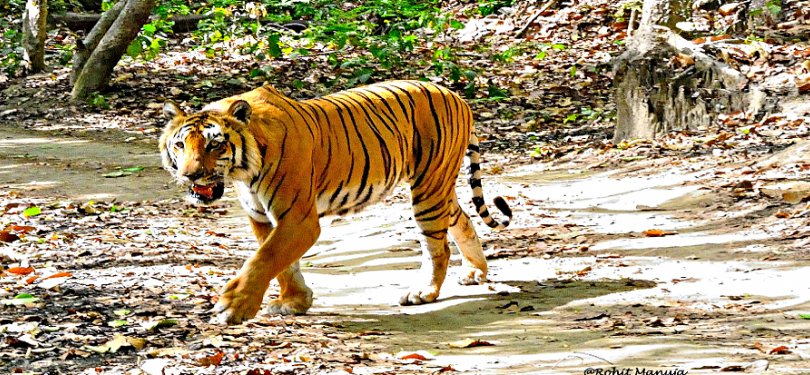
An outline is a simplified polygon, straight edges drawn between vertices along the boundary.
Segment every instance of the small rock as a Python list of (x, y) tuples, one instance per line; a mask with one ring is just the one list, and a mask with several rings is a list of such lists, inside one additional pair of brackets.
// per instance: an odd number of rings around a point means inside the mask
[(794, 204), (801, 202), (809, 197), (810, 197), (810, 182), (800, 181), (786, 181), (767, 185), (761, 188), (760, 190), (762, 194), (772, 198), (781, 199), (789, 203)]

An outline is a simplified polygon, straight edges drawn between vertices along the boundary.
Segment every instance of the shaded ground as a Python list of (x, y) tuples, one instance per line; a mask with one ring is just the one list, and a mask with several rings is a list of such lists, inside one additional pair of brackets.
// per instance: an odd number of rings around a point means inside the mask
[[(77, 373), (93, 367), (109, 373), (165, 370), (169, 373), (252, 373), (264, 368), (276, 373), (423, 373), (453, 370), (468, 373), (581, 373), (588, 367), (683, 369), (691, 373), (768, 366), (774, 373), (804, 373), (810, 369), (810, 322), (798, 316), (810, 312), (810, 292), (806, 280), (810, 256), (802, 242), (809, 236), (803, 203), (793, 205), (746, 190), (740, 196), (738, 180), (752, 176), (739, 164), (695, 158), (677, 167), (667, 158), (636, 161), (610, 171), (588, 168), (599, 160), (529, 165), (486, 177), (487, 192), (506, 195), (516, 211), (512, 228), (496, 234), (480, 227), (491, 266), (491, 282), (481, 286), (456, 286), (453, 268), (438, 304), (404, 308), (395, 304), (417, 270), (418, 248), (404, 189), (380, 205), (351, 218), (325, 219), (322, 239), (304, 258), (305, 274), (317, 297), (309, 316), (289, 318), (263, 315), (244, 326), (226, 328), (206, 324), (217, 292), (256, 245), (231, 195), (222, 205), (203, 210), (185, 205), (158, 165), (153, 143), (102, 143), (89, 139), (0, 128), (0, 161), (3, 165), (1, 215), (4, 225), (29, 225), (34, 228), (17, 232), (22, 239), (0, 247), (7, 270), (1, 279), (2, 367), (33, 372)], [(756, 172), (791, 179), (789, 162)], [(106, 179), (100, 175), (135, 165), (145, 169), (127, 176)], [(455, 349), (448, 344), (470, 339), (495, 345)], [(661, 238), (643, 235), (648, 229), (678, 232)], [(23, 209), (36, 204), (43, 213), (25, 218)], [(16, 266), (35, 268), (28, 276), (10, 272)], [(469, 198), (468, 188), (459, 182), (462, 201)], [(60, 271), (72, 273), (70, 277), (45, 278)], [(40, 300), (19, 302), (24, 292)]]

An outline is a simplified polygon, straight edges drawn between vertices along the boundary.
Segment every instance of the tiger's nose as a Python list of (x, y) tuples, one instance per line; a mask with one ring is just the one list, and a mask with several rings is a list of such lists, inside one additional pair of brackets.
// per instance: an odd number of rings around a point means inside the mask
[(183, 173), (183, 177), (187, 178), (190, 181), (195, 181), (201, 178), (204, 174), (202, 170), (197, 170), (195, 171), (191, 171)]

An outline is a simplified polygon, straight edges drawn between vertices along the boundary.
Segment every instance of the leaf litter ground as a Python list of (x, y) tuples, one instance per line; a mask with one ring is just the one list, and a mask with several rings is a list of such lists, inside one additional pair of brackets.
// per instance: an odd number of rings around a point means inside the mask
[[(3, 368), (13, 371), (77, 373), (283, 373), (580, 372), (586, 367), (684, 368), (693, 371), (761, 371), (766, 367), (781, 373), (801, 373), (808, 368), (810, 298), (806, 284), (809, 189), (802, 182), (810, 152), (798, 140), (808, 135), (807, 113), (790, 112), (759, 119), (731, 113), (712, 128), (670, 134), (658, 140), (611, 144), (612, 109), (609, 73), (598, 68), (621, 49), (622, 25), (611, 18), (620, 5), (595, 1), (545, 11), (525, 35), (541, 44), (522, 50), (513, 33), (540, 8), (526, 2), (489, 19), (471, 19), (465, 32), (494, 49), (466, 51), (467, 63), (492, 73), (488, 78), (515, 94), (506, 101), (473, 100), (481, 137), (486, 138), (488, 193), (505, 195), (517, 212), (512, 229), (498, 234), (482, 230), (494, 281), (481, 287), (460, 287), (447, 280), (440, 304), (404, 309), (393, 304), (415, 273), (418, 246), (403, 190), (385, 204), (353, 218), (326, 220), (324, 237), (302, 262), (316, 293), (316, 305), (308, 317), (261, 316), (242, 327), (223, 327), (207, 324), (218, 290), (256, 246), (232, 200), (206, 210), (185, 205), (159, 165), (155, 143), (161, 103), (170, 97), (191, 107), (259, 85), (245, 78), (255, 62), (237, 54), (213, 60), (175, 45), (172, 53), (151, 63), (129, 62), (120, 67), (111, 91), (104, 95), (111, 109), (65, 106), (67, 70), (9, 82), (3, 90), (0, 205), (2, 263), (0, 325)], [(347, 73), (331, 71), (323, 59), (312, 57), (273, 61), (274, 72), (314, 83), (302, 91), (275, 82), (300, 99), (336, 90), (316, 83)], [(773, 70), (797, 74), (806, 45), (757, 45), (768, 54), (737, 56), (756, 75), (767, 74), (769, 63), (782, 67)], [(492, 59), (513, 49), (512, 58)]]

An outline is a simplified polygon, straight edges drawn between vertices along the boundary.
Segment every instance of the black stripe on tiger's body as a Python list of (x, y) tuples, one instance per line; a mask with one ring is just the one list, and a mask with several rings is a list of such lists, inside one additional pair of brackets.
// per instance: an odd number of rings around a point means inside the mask
[(431, 272), (401, 297), (400, 302), (405, 305), (434, 302), (447, 273), (449, 233), (463, 254), (462, 284), (474, 284), (486, 281), (487, 267), (480, 242), (470, 219), (458, 203), (455, 182), (465, 154), (469, 157), (470, 186), (476, 211), (487, 226), (498, 229), (507, 227), (512, 212), (500, 196), (493, 201), (507, 219), (497, 221), (491, 217), (483, 197), (478, 141), (472, 131), (473, 114), (462, 98), (445, 88), (431, 83), (415, 81), (392, 81), (363, 87), (300, 102), (286, 97), (269, 85), (209, 104), (200, 112), (188, 115), (171, 102), (163, 110), (172, 118), (164, 129), (160, 144), (164, 166), (179, 182), (189, 185), (189, 199), (196, 203), (206, 204), (220, 199), (226, 179), (234, 185), (260, 246), (235, 278), (226, 285), (215, 309), (221, 322), (236, 324), (255, 316), (271, 278), (277, 278), (281, 287), (280, 297), (270, 302), (268, 309), (271, 313), (302, 314), (312, 305), (312, 293), (299, 269), (298, 260), (316, 241), (320, 232), (319, 217), (355, 212), (386, 197), (400, 182), (410, 184), (414, 218), (422, 235), (422, 247), (427, 256), (423, 267)]

